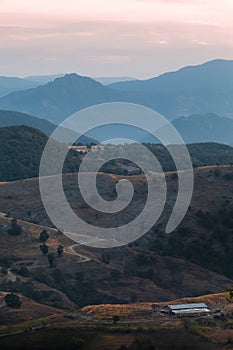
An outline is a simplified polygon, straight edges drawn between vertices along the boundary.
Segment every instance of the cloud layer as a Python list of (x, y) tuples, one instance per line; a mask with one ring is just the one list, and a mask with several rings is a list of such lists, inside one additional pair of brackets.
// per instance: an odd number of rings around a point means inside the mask
[(220, 2), (215, 0), (174, 0), (107, 0), (68, 0), (54, 1), (56, 0), (34, 2), (27, 0), (0, 0), (0, 47), (1, 51), (0, 64), (0, 74), (11, 75), (25, 75), (35, 73), (42, 74), (75, 71), (81, 74), (94, 75), (132, 75), (138, 77), (144, 77), (158, 74), (164, 71), (178, 68), (187, 64), (193, 64), (217, 57), (233, 58), (233, 39), (231, 38), (233, 5), (230, 0), (224, 0)]

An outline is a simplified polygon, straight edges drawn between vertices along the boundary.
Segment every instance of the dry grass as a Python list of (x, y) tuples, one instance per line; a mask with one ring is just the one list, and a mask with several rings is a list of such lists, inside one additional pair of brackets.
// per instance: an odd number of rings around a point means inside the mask
[[(152, 303), (134, 303), (136, 304), (118, 305), (114, 305), (110, 304), (89, 306), (84, 307), (81, 311), (86, 315), (94, 317), (95, 319), (104, 320), (111, 320), (113, 315), (119, 315), (122, 320), (150, 320), (152, 316)], [(184, 298), (171, 301), (166, 303), (162, 302), (157, 303), (155, 299), (155, 303), (159, 305), (161, 309), (162, 308), (169, 304), (184, 303), (193, 303), (191, 302), (199, 303), (203, 302), (207, 304), (209, 308), (221, 308), (222, 311), (233, 312), (233, 302), (229, 301), (228, 297), (228, 293), (220, 293), (218, 294), (209, 295), (193, 298)]]
[(2, 306), (0, 310), (0, 324), (2, 325), (22, 323), (30, 321), (37, 319), (45, 318), (54, 318), (61, 317), (64, 313), (62, 310), (56, 309), (52, 307), (40, 304), (25, 297), (21, 295), (19, 295), (22, 302), (22, 305), (20, 309), (6, 307), (4, 300), (4, 296), (8, 293), (0, 292), (0, 305)]

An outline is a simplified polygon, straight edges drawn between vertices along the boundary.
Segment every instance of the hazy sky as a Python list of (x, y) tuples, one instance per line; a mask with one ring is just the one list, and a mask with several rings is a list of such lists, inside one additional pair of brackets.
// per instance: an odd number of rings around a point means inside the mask
[(233, 59), (233, 0), (82, 0), (0, 0), (0, 75), (21, 76), (32, 74), (41, 74), (75, 72), (83, 75), (96, 76), (133, 76), (141, 78), (154, 76), (168, 70), (173, 70), (189, 64), (197, 64), (215, 58), (222, 58)]

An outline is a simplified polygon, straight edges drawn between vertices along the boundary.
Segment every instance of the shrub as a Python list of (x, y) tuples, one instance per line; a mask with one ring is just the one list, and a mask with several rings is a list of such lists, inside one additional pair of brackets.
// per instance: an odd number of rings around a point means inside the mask
[(43, 243), (46, 242), (48, 240), (49, 236), (47, 232), (48, 231), (44, 229), (40, 234), (39, 240), (41, 240), (39, 241)]
[(112, 318), (113, 322), (115, 323), (119, 322), (120, 318), (120, 316), (118, 315), (113, 315)]
[(60, 244), (57, 248), (57, 252), (58, 256), (61, 256), (62, 255), (64, 251), (64, 247), (61, 245)]
[(7, 294), (4, 298), (5, 302), (6, 303), (8, 307), (15, 308), (21, 308), (22, 303), (18, 295), (13, 293), (11, 293)]
[(49, 249), (49, 247), (45, 244), (41, 245), (40, 244), (40, 249), (43, 254), (46, 255), (48, 253)]

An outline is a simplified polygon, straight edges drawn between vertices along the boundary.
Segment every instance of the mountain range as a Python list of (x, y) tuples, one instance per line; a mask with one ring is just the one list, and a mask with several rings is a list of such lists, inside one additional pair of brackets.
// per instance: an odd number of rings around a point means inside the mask
[(0, 108), (2, 109), (13, 110), (34, 115), (39, 117), (48, 119), (56, 124), (62, 121), (67, 117), (76, 112), (86, 107), (100, 103), (118, 101), (124, 100), (124, 93), (113, 90), (87, 77), (83, 77), (76, 74), (67, 74), (65, 77), (58, 78), (51, 82), (33, 89), (13, 93), (9, 95), (5, 96), (0, 99)]
[[(182, 137), (186, 144), (192, 143), (215, 142), (224, 144), (233, 145), (233, 120), (228, 118), (221, 117), (214, 114), (208, 114), (204, 115), (192, 115), (188, 117), (182, 117), (175, 119), (172, 123)], [(142, 130), (133, 127), (114, 124), (114, 126), (110, 125), (94, 129), (81, 137), (79, 140), (80, 143), (87, 144), (100, 142), (105, 140), (107, 134), (109, 139), (117, 138), (120, 134), (122, 138), (130, 138), (138, 142), (151, 143), (159, 143), (159, 140), (153, 138)], [(49, 121), (48, 120), (32, 116), (21, 112), (0, 110), (0, 127), (17, 126), (23, 125), (35, 128), (46, 134), (48, 136), (50, 136), (57, 126)]]
[(182, 137), (185, 143), (202, 142), (214, 142), (226, 144), (233, 145), (233, 119), (218, 116), (215, 114), (210, 113), (205, 115), (201, 114), (197, 114), (186, 117), (181, 117), (176, 119), (172, 121), (173, 126), (175, 127)]
[[(215, 142), (224, 144), (233, 145), (233, 119), (219, 116), (215, 114), (210, 113), (208, 114), (196, 114), (186, 117), (181, 117), (176, 119), (171, 122), (183, 139), (186, 144), (202, 142)], [(88, 138), (89, 137), (103, 142), (108, 134), (108, 139), (114, 139), (119, 137), (133, 140), (137, 142), (150, 143), (160, 143), (159, 139), (154, 137), (143, 130), (132, 126), (126, 125), (115, 124), (111, 125), (102, 126), (94, 129), (87, 133)]]
[[(141, 104), (156, 110), (172, 121), (187, 143), (212, 141), (221, 143), (232, 144), (232, 133), (233, 127), (231, 117), (233, 117), (233, 103), (232, 99), (233, 87), (233, 61), (221, 60), (216, 60), (197, 66), (186, 67), (175, 72), (167, 73), (151, 79), (120, 82), (105, 86), (93, 79), (75, 74), (68, 74), (42, 85), (22, 91), (17, 91), (0, 98), (0, 109), (20, 112), (46, 119), (56, 125), (72, 114), (84, 108), (97, 104), (109, 102), (131, 102)], [(101, 141), (105, 135), (115, 135), (120, 129), (115, 126), (113, 128), (100, 130), (95, 134), (91, 133), (91, 137)], [(148, 140), (146, 135), (133, 131), (125, 130), (124, 134), (135, 135), (137, 141)]]
[(83, 108), (97, 104), (107, 102), (119, 101), (137, 103), (154, 109), (161, 113), (170, 120), (183, 116), (188, 116), (192, 114), (200, 114), (215, 113), (225, 117), (233, 117), (233, 104), (232, 100), (233, 86), (233, 61), (221, 60), (215, 60), (196, 66), (192, 66), (183, 68), (175, 72), (167, 73), (151, 79), (145, 80), (126, 81), (105, 86), (90, 78), (81, 76), (76, 74), (68, 74), (44, 85), (24, 91), (15, 92), (4, 97), (0, 98), (0, 109), (15, 110), (48, 119), (56, 124), (71, 114)]
[(39, 83), (35, 81), (23, 79), (24, 78), (8, 77), (0, 76), (0, 97), (11, 93), (17, 91), (24, 90), (36, 87)]
[(110, 87), (126, 93), (130, 93), (131, 98), (133, 101), (152, 108), (163, 114), (166, 118), (173, 119), (182, 116), (187, 116), (193, 114), (214, 113), (219, 114), (225, 117), (233, 117), (233, 104), (232, 100), (233, 86), (233, 60), (214, 60), (201, 65), (185, 67), (177, 71), (163, 74), (157, 77), (146, 80), (141, 80), (111, 84)]

